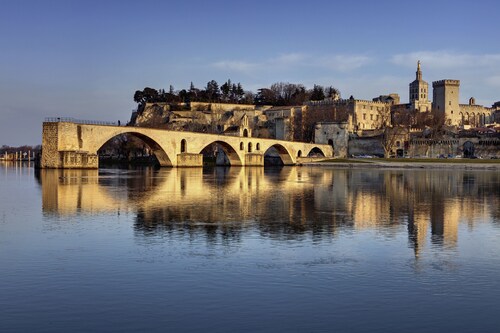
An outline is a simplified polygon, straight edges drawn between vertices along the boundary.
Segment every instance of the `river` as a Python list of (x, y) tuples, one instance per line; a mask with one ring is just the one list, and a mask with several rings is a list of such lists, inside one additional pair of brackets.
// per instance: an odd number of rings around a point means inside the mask
[(0, 169), (0, 332), (38, 332), (141, 331), (184, 332), (499, 332), (500, 316), (500, 172), (493, 170), (423, 170), (308, 167), (263, 168), (162, 169), (36, 170), (25, 164), (2, 163)]

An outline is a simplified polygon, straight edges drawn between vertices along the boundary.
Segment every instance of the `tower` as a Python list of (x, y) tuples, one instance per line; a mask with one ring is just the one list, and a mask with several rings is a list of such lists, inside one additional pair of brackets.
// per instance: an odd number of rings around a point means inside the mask
[(445, 117), (445, 122), (450, 125), (461, 125), (461, 119), (459, 105), (459, 92), (460, 80), (455, 80), (445, 79), (447, 80), (433, 81), (433, 109), (437, 112)]
[(428, 99), (428, 83), (422, 79), (422, 74), (420, 62), (419, 60), (417, 63), (416, 79), (409, 84), (409, 100), (411, 105), (413, 109), (416, 109), (422, 112), (430, 111), (430, 103)]

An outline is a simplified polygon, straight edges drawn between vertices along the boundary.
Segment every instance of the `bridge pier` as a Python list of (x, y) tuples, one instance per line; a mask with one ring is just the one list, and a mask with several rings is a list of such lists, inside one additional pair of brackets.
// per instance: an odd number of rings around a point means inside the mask
[(264, 156), (263, 154), (259, 154), (247, 153), (245, 155), (245, 166), (264, 166)]
[(202, 154), (182, 153), (181, 154), (177, 154), (177, 167), (202, 167), (203, 165), (203, 156)]

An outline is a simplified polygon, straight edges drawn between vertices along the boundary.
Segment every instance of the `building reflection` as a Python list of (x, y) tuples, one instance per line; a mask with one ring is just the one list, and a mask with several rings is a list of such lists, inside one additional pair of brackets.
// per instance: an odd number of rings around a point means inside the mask
[(63, 216), (81, 214), (133, 214), (135, 222), (134, 226), (137, 237), (175, 233), (183, 233), (190, 237), (204, 236), (208, 242), (224, 241), (239, 241), (243, 233), (257, 231), (265, 237), (280, 239), (297, 239), (308, 237), (321, 239), (334, 237), (337, 233), (350, 230), (370, 230), (391, 237), (406, 227), (410, 245), (418, 256), (429, 245), (454, 249), (459, 239), (460, 224), (470, 228), (483, 221), (499, 221), (500, 177), (499, 173), (463, 170), (397, 170), (341, 169), (298, 167), (268, 169), (258, 168), (216, 168), (210, 169), (192, 168), (121, 170), (40, 170), (37, 176), (42, 189), (42, 207), (45, 214)]

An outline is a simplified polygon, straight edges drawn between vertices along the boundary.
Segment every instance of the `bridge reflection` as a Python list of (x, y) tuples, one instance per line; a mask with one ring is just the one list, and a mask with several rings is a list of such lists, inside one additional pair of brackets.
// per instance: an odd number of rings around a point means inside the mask
[(353, 230), (371, 230), (383, 237), (392, 238), (403, 228), (407, 229), (409, 242), (417, 257), (429, 242), (434, 246), (454, 248), (458, 240), (460, 224), (470, 229), (485, 221), (500, 221), (500, 175), (494, 172), (422, 170), (376, 170), (293, 167), (274, 168), (208, 168), (119, 170), (41, 170), (37, 176), (42, 188), (42, 205), (44, 214), (67, 216), (82, 214), (126, 214), (133, 216), (136, 235), (143, 237), (161, 235), (167, 237), (171, 233), (182, 233), (190, 237), (203, 235), (208, 242), (238, 241), (245, 232), (256, 232), (271, 239), (335, 238), (338, 233)]

